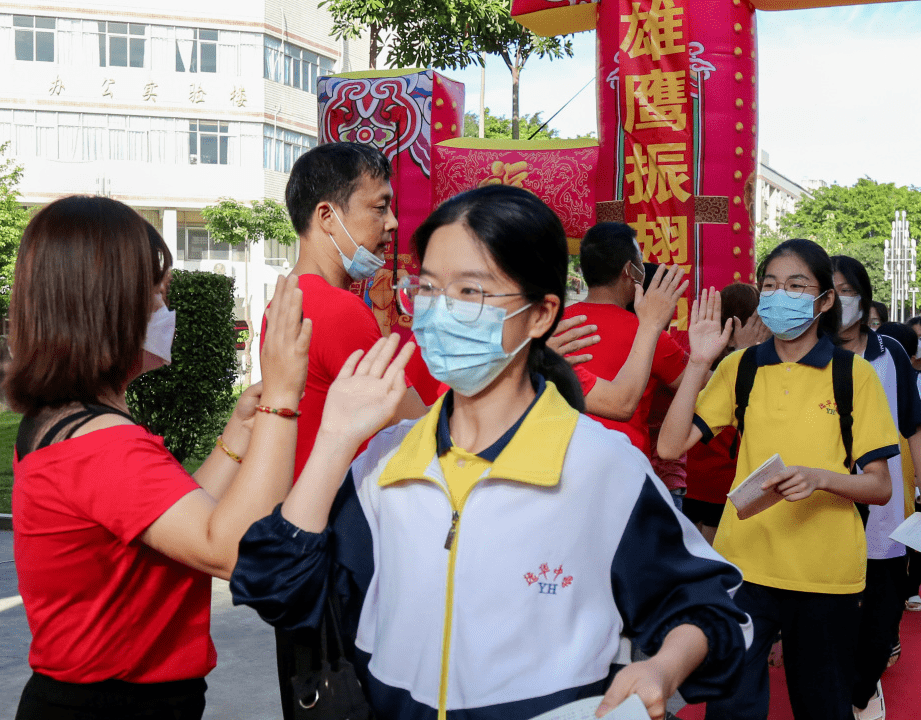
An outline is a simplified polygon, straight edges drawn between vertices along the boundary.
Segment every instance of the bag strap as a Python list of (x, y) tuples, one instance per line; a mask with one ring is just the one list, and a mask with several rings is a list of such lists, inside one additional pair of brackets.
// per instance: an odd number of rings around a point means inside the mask
[(837, 346), (833, 350), (832, 365), (832, 372), (833, 392), (839, 418), (842, 440), (845, 450), (846, 456), (844, 464), (849, 473), (855, 473), (853, 454), (853, 370), (854, 353)]
[(741, 436), (744, 431), (745, 419), (745, 414), (757, 370), (756, 351), (756, 346), (750, 346), (742, 354), (737, 371), (735, 385), (735, 394), (736, 400), (735, 415), (737, 427), (737, 432), (730, 447), (729, 453), (730, 459), (736, 459)]

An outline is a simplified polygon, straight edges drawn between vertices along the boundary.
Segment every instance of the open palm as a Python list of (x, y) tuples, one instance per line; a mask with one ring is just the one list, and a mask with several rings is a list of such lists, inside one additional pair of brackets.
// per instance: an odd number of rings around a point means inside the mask
[(724, 327), (721, 322), (721, 295), (712, 287), (702, 291), (699, 299), (694, 301), (692, 306), (688, 334), (691, 353), (691, 361), (698, 363), (709, 365), (715, 360), (726, 347), (732, 332), (732, 320), (728, 319)]
[(394, 334), (386, 339), (382, 338), (364, 355), (360, 350), (353, 353), (344, 364), (337, 378), (329, 388), (322, 418), (320, 431), (361, 442), (371, 436), (390, 421), (406, 391), (404, 370), (415, 348), (414, 343), (407, 343), (396, 358), (393, 357), (400, 339)]

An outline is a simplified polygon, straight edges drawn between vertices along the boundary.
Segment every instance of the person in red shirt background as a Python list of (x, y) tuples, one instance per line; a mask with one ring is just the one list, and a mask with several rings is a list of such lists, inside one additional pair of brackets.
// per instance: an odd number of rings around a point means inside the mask
[[(295, 161), (285, 191), (286, 206), (299, 239), (298, 259), (292, 271), (303, 294), (303, 315), (313, 322), (313, 340), (310, 347), (307, 380), (299, 407), (294, 475), (295, 483), (313, 449), (328, 391), (348, 357), (357, 350), (368, 351), (381, 337), (381, 331), (371, 309), (349, 289), (352, 282), (372, 277), (384, 264), (384, 254), (398, 225), (392, 209), (391, 164), (375, 147), (353, 143), (328, 143), (312, 149)], [(297, 647), (311, 643), (311, 638), (276, 630), (276, 640), (280, 691), (284, 720), (295, 718), (290, 680), (296, 673)], [(394, 420), (421, 417), (427, 409), (414, 388), (409, 386), (395, 414)], [(408, 384), (412, 385), (413, 372), (420, 372), (421, 362), (414, 362), (407, 371)]]
[[(635, 238), (635, 231), (628, 225), (621, 223), (602, 223), (591, 228), (582, 241), (580, 251), (582, 272), (589, 289), (586, 299), (567, 308), (566, 318), (582, 315), (598, 329), (598, 341), (591, 349), (591, 359), (578, 366), (578, 372), (586, 396), (589, 413), (607, 427), (624, 432), (634, 445), (650, 457), (651, 447), (647, 420), (653, 394), (659, 385), (678, 388), (686, 362), (686, 355), (680, 346), (662, 329), (666, 323), (656, 318), (654, 323), (642, 324), (642, 289), (638, 297), (637, 285), (642, 285), (645, 275), (642, 254)], [(596, 410), (589, 401), (594, 376), (609, 381), (614, 380), (626, 362), (640, 331), (651, 334), (655, 341), (648, 372), (648, 382), (639, 383), (644, 388), (636, 408), (627, 420), (614, 420), (607, 414), (595, 414)], [(669, 274), (671, 282), (682, 287), (677, 272), (674, 268)], [(636, 314), (631, 313), (626, 307), (635, 301)], [(663, 267), (658, 272), (664, 280), (667, 274)]]
[[(708, 542), (712, 545), (735, 473), (736, 460), (729, 457), (729, 450), (736, 433), (735, 427), (727, 426), (708, 443), (698, 443), (687, 452), (687, 491), (683, 506), (683, 512), (695, 525)], [(732, 351), (761, 343), (769, 337), (770, 333), (761, 321), (756, 311), (760, 295), (754, 285), (734, 283), (720, 290), (721, 302), (721, 322), (724, 327), (728, 318), (734, 318), (733, 331), (726, 349), (713, 364), (711, 370), (715, 369), (721, 360)]]
[[(299, 241), (298, 259), (292, 270), (303, 293), (304, 317), (312, 319), (314, 332), (304, 396), (299, 404), (298, 441), (295, 462), (295, 480), (300, 473), (313, 446), (327, 392), (346, 359), (356, 350), (368, 351), (381, 336), (381, 331), (371, 309), (349, 289), (352, 282), (372, 277), (384, 264), (384, 253), (398, 224), (391, 207), (393, 193), (390, 183), (392, 168), (385, 156), (376, 148), (355, 143), (329, 143), (309, 150), (294, 163), (286, 188), (286, 205)], [(410, 387), (397, 413), (398, 419), (420, 417), (426, 409), (415, 390)]]

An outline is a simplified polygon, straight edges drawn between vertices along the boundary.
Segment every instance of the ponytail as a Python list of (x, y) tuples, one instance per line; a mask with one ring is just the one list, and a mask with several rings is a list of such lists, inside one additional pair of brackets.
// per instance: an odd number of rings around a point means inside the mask
[(574, 371), (564, 358), (546, 346), (544, 340), (540, 339), (532, 343), (527, 360), (528, 371), (533, 374), (537, 373), (541, 375), (548, 381), (553, 382), (557, 389), (569, 405), (581, 413), (585, 413), (585, 400), (580, 383)]

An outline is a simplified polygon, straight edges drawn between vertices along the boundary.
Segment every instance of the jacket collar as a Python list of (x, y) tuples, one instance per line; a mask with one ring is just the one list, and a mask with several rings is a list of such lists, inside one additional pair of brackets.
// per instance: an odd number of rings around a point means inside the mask
[[(539, 374), (533, 374), (532, 381), (536, 394), (534, 399), (518, 420), (494, 444), (477, 454), (481, 458), (491, 463), (495, 461), (500, 453), (508, 444), (545, 390), (546, 382), (543, 376)], [(449, 420), (453, 410), (454, 390), (449, 390), (446, 394), (439, 415), (436, 433), (436, 451), (439, 458), (448, 452), (453, 445), (450, 435)]]
[[(817, 344), (797, 363), (817, 368), (823, 368), (827, 366), (833, 357), (834, 345), (827, 335), (820, 333)], [(783, 362), (779, 357), (775, 344), (775, 337), (770, 338), (756, 347), (756, 360), (758, 367), (779, 364)]]
[(867, 328), (867, 343), (863, 358), (868, 361), (872, 361), (885, 354), (886, 350), (881, 336), (872, 329)]
[[(488, 454), (495, 454), (487, 476), (539, 486), (555, 486), (559, 481), (567, 449), (580, 414), (566, 402), (552, 382), (547, 382), (526, 412), (495, 444), (479, 455), (489, 460)], [(416, 423), (403, 440), (398, 450), (385, 467), (377, 484), (383, 487), (405, 480), (422, 478), (433, 479), (433, 466), (438, 467), (437, 457), (440, 449), (445, 453), (450, 447), (450, 437), (444, 438), (447, 428), (447, 410), (444, 406), (448, 401), (447, 394), (438, 400), (428, 413)], [(444, 415), (443, 428), (439, 426)]]

